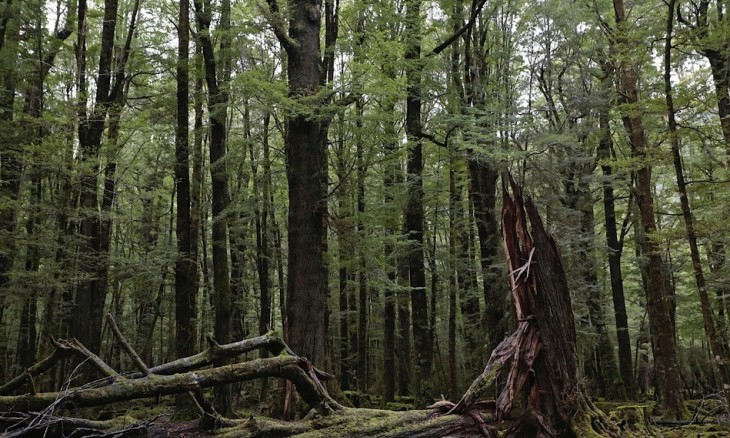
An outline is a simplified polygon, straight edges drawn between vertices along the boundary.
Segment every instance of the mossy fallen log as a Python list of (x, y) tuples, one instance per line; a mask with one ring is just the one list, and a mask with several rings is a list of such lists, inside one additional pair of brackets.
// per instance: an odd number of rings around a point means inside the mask
[[(482, 436), (477, 423), (470, 418), (460, 415), (444, 415), (436, 410), (392, 411), (358, 408), (345, 408), (327, 415), (313, 415), (296, 422), (287, 422), (265, 417), (252, 416), (239, 422), (236, 426), (221, 430), (217, 436), (228, 438), (255, 438), (277, 436), (292, 436), (301, 438), (330, 437), (406, 438), (469, 437)], [(484, 421), (493, 421), (493, 417), (486, 416)]]
[(121, 379), (111, 384), (97, 388), (77, 388), (66, 391), (14, 396), (0, 396), (0, 411), (32, 411), (41, 410), (53, 405), (58, 407), (65, 406), (82, 407), (99, 406), (115, 402), (180, 393), (230, 383), (258, 379), (266, 377), (279, 377), (288, 379), (294, 383), (302, 397), (311, 407), (323, 408), (325, 404), (337, 407), (337, 403), (318, 387), (306, 370), (312, 366), (304, 359), (284, 353), (278, 356), (239, 363), (208, 369), (169, 375), (158, 375), (154, 374), (138, 379)]

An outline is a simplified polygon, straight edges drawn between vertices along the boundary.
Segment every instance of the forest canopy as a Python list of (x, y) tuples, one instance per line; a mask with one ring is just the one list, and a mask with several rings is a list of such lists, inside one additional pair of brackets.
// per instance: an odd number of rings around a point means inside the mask
[[(730, 143), (730, 11), (726, 2), (711, 0), (539, 0), (394, 0), (372, 1), (330, 0), (163, 0), (1, 0), (0, 17), (0, 383), (10, 383), (50, 356), (59, 364), (0, 395), (54, 393), (78, 377), (84, 383), (103, 377), (105, 367), (83, 365), (70, 349), (121, 374), (137, 372), (274, 333), (275, 349), (246, 350), (244, 359), (281, 359), (289, 371), (266, 374), (254, 383), (221, 385), (196, 394), (198, 408), (230, 418), (243, 409), (289, 419), (305, 415), (292, 385), (270, 377), (293, 377), (313, 387), (306, 400), (385, 409), (421, 409), (447, 399), (455, 405), (528, 318), (536, 317), (547, 334), (548, 319), (516, 311), (515, 282), (530, 275), (533, 254), (527, 251), (516, 264), (503, 234), (506, 193), (519, 189), (528, 195), (545, 232), (555, 238), (569, 297), (575, 342), (567, 356), (581, 381), (580, 398), (651, 404), (655, 417), (668, 421), (690, 421), (687, 401), (714, 399), (726, 412), (730, 401), (730, 266), (727, 262)], [(211, 370), (242, 366), (237, 353), (210, 355)], [(482, 396), (497, 399), (507, 378), (501, 375)], [(190, 400), (176, 395), (176, 409), (190, 408)]]

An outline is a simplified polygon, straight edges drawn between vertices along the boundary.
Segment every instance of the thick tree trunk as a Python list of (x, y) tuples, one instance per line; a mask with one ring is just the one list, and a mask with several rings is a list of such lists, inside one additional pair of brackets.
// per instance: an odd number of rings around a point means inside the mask
[[(329, 119), (322, 115), (314, 117), (296, 112), (288, 118), (285, 142), (289, 196), (289, 225), (288, 230), (289, 254), (287, 292), (287, 342), (316, 365), (325, 363), (327, 336), (325, 322), (326, 303), (328, 294), (326, 270), (324, 256), (326, 251), (327, 173), (326, 148)], [(287, 74), (290, 98), (299, 100), (312, 96), (319, 90), (322, 78), (320, 68), (320, 32), (321, 16), (319, 0), (291, 0), (289, 4), (289, 38), (295, 42), (287, 45)]]
[(192, 231), (189, 133), (189, 49), (190, 27), (189, 12), (190, 6), (188, 0), (181, 0), (179, 4), (178, 27), (177, 103), (176, 126), (176, 146), (175, 179), (177, 195), (176, 236), (178, 255), (175, 265), (175, 288), (176, 356), (181, 357), (190, 355), (195, 345), (196, 338), (194, 321), (196, 316), (197, 276), (197, 253), (192, 253)]

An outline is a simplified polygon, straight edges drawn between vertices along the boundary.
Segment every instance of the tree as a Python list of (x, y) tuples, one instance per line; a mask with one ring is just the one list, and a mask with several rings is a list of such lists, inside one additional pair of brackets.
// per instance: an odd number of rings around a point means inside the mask
[(197, 261), (198, 253), (192, 251), (193, 223), (191, 216), (190, 152), (189, 141), (189, 105), (190, 83), (189, 76), (190, 5), (188, 0), (181, 0), (179, 4), (178, 17), (178, 40), (177, 95), (175, 154), (175, 179), (177, 198), (176, 231), (178, 258), (175, 264), (175, 302), (176, 342), (175, 353), (179, 358), (191, 355), (196, 344), (195, 319), (197, 315), (197, 286), (198, 278)]
[(289, 24), (287, 32), (277, 1), (268, 0), (270, 24), (287, 55), (287, 78), (292, 109), (287, 118), (285, 142), (289, 204), (288, 231), (289, 255), (286, 306), (286, 339), (290, 345), (318, 366), (325, 362), (328, 337), (325, 317), (328, 293), (326, 264), (324, 260), (327, 244), (326, 224), (327, 210), (327, 139), (332, 116), (326, 110), (330, 104), (329, 93), (322, 93), (321, 88), (326, 84), (328, 71), (328, 58), (333, 56), (337, 25), (337, 12), (333, 1), (327, 1), (326, 46), (323, 55), (320, 42), (320, 28), (322, 21), (321, 2), (316, 0), (290, 0), (288, 4)]
[(674, 21), (675, 0), (669, 0), (668, 7), (664, 54), (664, 88), (667, 111), (667, 117), (675, 174), (686, 231), (686, 235), (690, 248), (693, 271), (702, 310), (704, 328), (710, 344), (712, 354), (718, 367), (720, 384), (723, 389), (726, 401), (730, 404), (730, 365), (728, 359), (727, 345), (719, 337), (705, 279), (703, 265), (698, 247), (694, 216), (691, 209), (680, 151), (680, 145), (673, 94), (671, 75), (672, 44)]
[[(199, 42), (202, 49), (205, 77), (208, 93), (208, 107), (210, 138), (209, 150), (212, 193), (212, 247), (215, 302), (215, 322), (214, 335), (219, 342), (229, 342), (231, 333), (231, 308), (232, 304), (229, 273), (228, 236), (228, 225), (226, 211), (229, 203), (228, 184), (229, 177), (226, 163), (228, 94), (226, 87), (230, 76), (230, 0), (222, 0), (219, 28), (220, 34), (220, 60), (216, 60), (211, 31), (212, 12), (210, 1), (194, 0)], [(230, 412), (230, 392), (228, 387), (222, 386), (217, 390), (215, 409), (224, 415)]]
[[(635, 386), (633, 374), (631, 346), (621, 263), (621, 259), (623, 248), (623, 238), (619, 239), (616, 223), (616, 198), (614, 186), (612, 165), (608, 162), (612, 157), (613, 146), (610, 123), (610, 100), (606, 98), (606, 104), (599, 107), (599, 125), (600, 135), (598, 147), (596, 151), (597, 159), (600, 164), (604, 179), (602, 183), (604, 217), (606, 230), (607, 253), (616, 331), (620, 374), (627, 394), (633, 394)], [(603, 76), (600, 81), (603, 93), (613, 94), (613, 77), (608, 62), (602, 64)], [(625, 235), (623, 228), (621, 236)]]
[[(81, 219), (79, 225), (79, 234), (83, 241), (79, 249), (79, 255), (82, 272), (86, 277), (76, 288), (70, 331), (78, 334), (79, 339), (93, 352), (99, 352), (101, 348), (101, 332), (106, 292), (109, 257), (109, 229), (103, 227), (98, 212), (98, 166), (99, 154), (107, 117), (114, 106), (120, 104), (124, 90), (126, 64), (130, 56), (139, 7), (139, 0), (134, 2), (129, 27), (120, 56), (113, 69), (114, 46), (118, 12), (118, 0), (108, 0), (104, 2), (104, 10), (94, 105), (88, 115), (87, 52), (88, 8), (86, 0), (80, 0), (78, 6), (78, 33), (76, 47), (78, 78), (77, 86), (80, 98), (78, 108), (78, 134), (80, 154), (80, 190), (79, 203)], [(108, 199), (100, 206), (107, 212), (111, 206)]]
[(686, 417), (686, 408), (683, 403), (683, 396), (681, 391), (682, 381), (680, 376), (675, 337), (673, 333), (667, 292), (663, 277), (660, 247), (653, 235), (657, 230), (652, 189), (652, 169), (648, 160), (648, 149), (642, 112), (639, 107), (638, 80), (636, 68), (629, 60), (628, 24), (622, 0), (614, 0), (615, 23), (616, 23), (615, 57), (618, 69), (618, 91), (624, 107), (622, 117), (631, 146), (632, 157), (638, 162), (636, 189), (636, 203), (639, 211), (642, 230), (640, 241), (642, 255), (648, 258), (647, 279), (647, 305), (660, 401), (665, 417), (680, 419)]

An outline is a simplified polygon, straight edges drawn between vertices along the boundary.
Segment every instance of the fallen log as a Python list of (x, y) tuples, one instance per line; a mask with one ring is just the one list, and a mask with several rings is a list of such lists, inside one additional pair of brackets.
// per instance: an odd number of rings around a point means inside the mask
[(134, 418), (125, 416), (103, 421), (59, 416), (43, 412), (11, 412), (0, 415), (0, 427), (4, 431), (3, 438), (49, 437), (92, 436), (98, 437), (107, 435), (120, 437), (127, 436), (142, 436), (149, 426), (155, 419), (140, 421)]
[(0, 396), (0, 411), (26, 411), (41, 410), (52, 405), (59, 406), (88, 407), (135, 399), (180, 393), (230, 383), (257, 379), (267, 377), (279, 377), (288, 379), (294, 383), (302, 397), (309, 406), (317, 409), (336, 408), (340, 406), (309, 376), (311, 365), (304, 359), (286, 354), (282, 355), (214, 368), (171, 375), (151, 375), (138, 379), (123, 379), (99, 388), (77, 388), (66, 391), (14, 396)]

